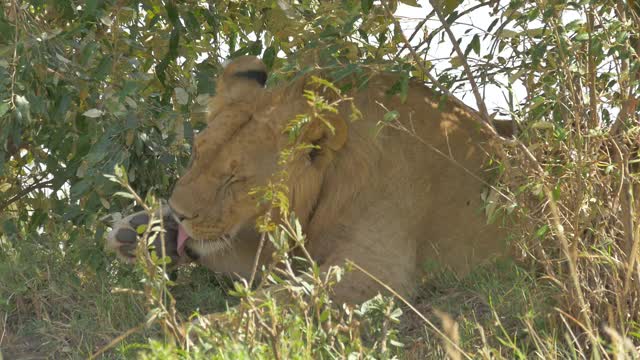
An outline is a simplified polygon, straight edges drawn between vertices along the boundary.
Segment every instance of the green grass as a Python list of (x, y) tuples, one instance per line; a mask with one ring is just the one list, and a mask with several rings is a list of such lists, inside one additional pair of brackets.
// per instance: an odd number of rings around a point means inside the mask
[[(95, 251), (104, 258), (97, 263), (95, 268), (59, 251), (34, 246), (32, 242), (25, 241), (14, 246), (0, 243), (0, 310), (2, 325), (2, 339), (0, 349), (4, 359), (85, 358), (126, 331), (144, 322), (147, 311), (145, 307), (146, 298), (138, 292), (143, 291), (142, 274), (133, 267), (115, 260), (113, 254), (105, 254), (98, 247)], [(177, 308), (185, 318), (195, 311), (206, 313), (225, 310), (227, 302), (235, 304), (238, 300), (226, 296), (225, 288), (228, 282), (201, 268), (181, 268), (177, 282), (170, 290), (177, 300)], [(107, 353), (103, 358), (112, 359), (127, 358), (148, 346), (146, 338), (160, 336), (159, 326), (155, 325), (124, 339), (114, 350)]]
[[(436, 324), (440, 324), (439, 318), (434, 311), (444, 312), (459, 324), (460, 343), (463, 349), (473, 349), (490, 348), (499, 351), (504, 358), (514, 358), (516, 351), (528, 353), (532, 344), (525, 323), (531, 321), (539, 334), (552, 335), (555, 328), (553, 308), (556, 304), (554, 297), (558, 294), (558, 290), (550, 284), (537, 280), (537, 276), (510, 260), (500, 259), (477, 269), (462, 279), (458, 279), (450, 273), (442, 272), (427, 285), (422, 288), (415, 302), (421, 313), (430, 315)], [(431, 337), (418, 317), (408, 312), (406, 333), (408, 342), (422, 351), (417, 358), (440, 352), (440, 340), (434, 338), (432, 342), (424, 342)], [(505, 345), (507, 336), (516, 345), (514, 350)]]
[[(416, 312), (397, 299), (382, 297), (351, 307), (339, 307), (331, 304), (327, 295), (331, 287), (321, 283), (321, 276), (298, 277), (278, 282), (287, 289), (306, 289), (306, 296), (298, 296), (283, 305), (282, 299), (258, 298), (251, 295), (238, 307), (238, 299), (226, 294), (233, 284), (198, 266), (180, 268), (176, 282), (168, 282), (150, 262), (142, 261), (134, 266), (121, 263), (96, 244), (78, 242), (62, 251), (60, 247), (46, 247), (49, 242), (27, 239), (20, 242), (0, 243), (0, 294), (3, 326), (0, 348), (5, 359), (83, 359), (97, 353), (104, 359), (144, 358), (153, 359), (233, 359), (398, 358), (416, 359), (453, 357), (518, 359), (539, 358), (591, 358), (595, 354), (576, 338), (578, 321), (565, 314), (568, 298), (565, 285), (546, 273), (541, 262), (497, 259), (460, 278), (445, 270), (434, 270), (426, 283), (422, 284), (411, 303)], [(621, 322), (629, 328), (629, 338), (616, 338), (616, 333), (603, 331), (609, 338), (598, 338), (609, 356), (620, 358), (637, 358), (637, 324)], [(193, 330), (189, 337), (192, 343), (185, 347), (185, 338), (171, 329), (172, 324), (186, 324), (195, 313), (208, 314), (229, 310), (206, 330)], [(141, 244), (137, 254), (148, 260), (148, 253)], [(236, 292), (247, 293), (246, 289), (237, 286)], [(587, 294), (589, 298), (599, 299), (597, 294)]]
[[(105, 253), (103, 268), (95, 270), (78, 262), (69, 261), (60, 253), (51, 253), (25, 246), (3, 252), (0, 268), (2, 308), (5, 320), (2, 353), (6, 359), (23, 358), (85, 358), (110, 342), (124, 332), (144, 322), (146, 314), (145, 297), (134, 292), (143, 290), (142, 274), (131, 266), (121, 264)], [(449, 314), (460, 324), (461, 345), (465, 350), (484, 346), (478, 335), (478, 325), (483, 327), (489, 345), (499, 347), (504, 336), (514, 337), (525, 352), (529, 342), (522, 319), (531, 319), (539, 332), (552, 333), (550, 315), (555, 289), (547, 284), (536, 281), (536, 276), (508, 261), (498, 261), (481, 268), (461, 280), (444, 271), (422, 288), (414, 303), (419, 310), (438, 323), (434, 308)], [(170, 288), (176, 299), (178, 312), (185, 318), (194, 312), (207, 313), (224, 310), (228, 299), (237, 304), (236, 299), (226, 298), (224, 289), (228, 283), (202, 268), (193, 267), (181, 269), (176, 284)], [(401, 322), (392, 326), (399, 331), (399, 341), (405, 345), (393, 350), (401, 357), (415, 357), (442, 352), (441, 342), (408, 308), (403, 308)], [(150, 358), (171, 358), (178, 350), (165, 338), (156, 324), (125, 338), (102, 357), (106, 359), (127, 358), (150, 352)], [(249, 350), (244, 344), (225, 339), (223, 357), (246, 358), (259, 355), (265, 345), (252, 347), (250, 357)], [(295, 335), (293, 326), (286, 331), (290, 337), (297, 337), (303, 344), (302, 334)], [(205, 347), (200, 347), (189, 354), (195, 359)], [(375, 339), (367, 340), (366, 333), (362, 340), (369, 346)], [(270, 350), (264, 348), (264, 357), (268, 356)], [(295, 320), (288, 325), (300, 325)], [(298, 345), (292, 344), (292, 354)]]

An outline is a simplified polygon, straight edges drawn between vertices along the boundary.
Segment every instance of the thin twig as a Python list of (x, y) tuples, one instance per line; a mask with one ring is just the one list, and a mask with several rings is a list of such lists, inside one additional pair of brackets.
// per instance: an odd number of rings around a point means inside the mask
[(33, 191), (42, 189), (47, 188), (53, 184), (53, 180), (49, 180), (42, 182), (37, 182), (33, 184), (28, 186), (17, 193), (12, 197), (5, 201), (0, 204), (0, 210), (3, 211), (10, 205), (17, 201), (18, 201)]
[[(174, 339), (178, 339), (183, 345), (187, 346), (190, 344), (190, 340), (181, 327), (176, 316), (175, 300), (171, 294), (167, 291), (162, 292), (169, 300), (169, 307), (165, 306), (164, 302), (166, 298), (156, 301), (154, 305), (161, 309), (161, 314), (168, 314), (168, 320), (161, 321), (160, 324), (165, 332), (170, 331)], [(142, 259), (144, 268), (151, 280), (155, 280), (154, 276), (158, 275), (155, 265), (147, 249), (148, 240), (153, 231), (153, 226), (148, 226), (142, 236), (143, 240), (137, 244), (136, 253)], [(137, 203), (142, 206), (149, 216), (149, 225), (154, 224), (155, 220), (155, 213), (141, 198), (126, 180), (120, 180), (120, 184), (132, 195)], [(151, 294), (150, 288), (153, 281), (145, 285), (145, 298), (153, 300), (157, 299)], [(149, 323), (156, 319), (156, 315), (146, 322)], [(161, 210), (158, 215), (162, 219), (163, 215)], [(167, 267), (163, 266), (165, 274)], [(163, 229), (162, 220), (161, 219), (160, 223)], [(163, 283), (163, 290), (167, 290), (164, 286)]]
[(266, 241), (266, 232), (263, 232), (260, 237), (259, 245), (254, 258), (254, 261), (250, 278), (248, 285), (248, 288), (251, 288), (253, 284), (256, 275), (260, 257), (265, 243)]
[[(4, 314), (3, 324), (2, 333), (0, 336), (0, 348), (1, 348), (3, 340), (4, 340), (6, 333), (7, 328), (7, 324), (9, 313), (7, 310)], [(7, 304), (10, 304), (11, 299), (14, 295), (16, 293), (11, 293), (13, 294), (10, 294), (6, 301)]]
[(624, 298), (628, 295), (631, 284), (632, 277), (635, 271), (633, 270), (638, 262), (637, 260), (640, 249), (640, 225), (637, 225), (634, 234), (631, 235), (633, 242), (629, 257), (625, 279), (623, 294)]
[(18, 0), (13, 0), (14, 22), (14, 43), (12, 65), (13, 69), (12, 70), (10, 90), (10, 99), (11, 109), (16, 109), (15, 100), (15, 91), (16, 77), (18, 65), (18, 59), (17, 50), (19, 37), (18, 16), (19, 12)]
[(413, 33), (408, 38), (407, 42), (404, 42), (403, 46), (399, 49), (394, 57), (394, 58), (398, 58), (400, 55), (406, 48), (411, 46), (410, 44), (419, 31), (433, 14), (433, 11), (426, 15), (424, 19), (419, 22), (414, 29)]
[[(152, 210), (129, 184), (128, 182), (123, 182), (122, 184), (132, 196), (134, 196), (135, 201), (150, 215), (152, 215), (153, 211)], [(150, 227), (147, 228), (150, 229)]]
[(581, 324), (577, 320), (565, 312), (561, 309), (557, 308), (554, 309), (561, 315), (559, 317), (563, 323), (564, 323), (566, 328), (574, 343), (578, 349), (578, 354), (582, 355), (582, 358), (586, 360), (585, 356), (583, 354), (585, 353), (580, 342), (579, 342), (577, 337), (568, 322), (566, 318), (569, 318), (576, 322), (580, 327)]
[[(415, 130), (408, 128), (398, 120), (394, 121), (396, 122), (385, 124), (394, 129), (405, 132), (430, 149), (443, 158), (452, 162), (456, 166), (481, 183), (494, 191), (508, 201), (513, 203), (513, 199), (493, 185), (489, 183), (457, 161), (453, 157), (449, 148), (449, 154), (445, 153), (433, 145), (429, 143), (417, 134)], [(379, 103), (377, 104), (381, 106), (386, 109), (383, 104)]]
[(593, 7), (590, 6), (587, 13), (588, 38), (588, 66), (587, 74), (589, 83), (589, 99), (590, 111), (589, 122), (590, 120), (589, 128), (593, 129), (597, 128), (599, 124), (597, 110), (597, 105), (598, 101), (597, 96), (596, 77), (597, 73), (595, 65), (595, 55), (593, 49), (593, 43), (592, 39), (595, 20), (593, 12)]
[(634, 214), (636, 209), (634, 209), (634, 198), (633, 187), (630, 180), (629, 167), (629, 155), (627, 150), (621, 160), (621, 176), (624, 188), (621, 205), (623, 227), (625, 239), (625, 250), (627, 253), (628, 261), (623, 290), (623, 296), (627, 296), (630, 287), (632, 274), (636, 263), (640, 246), (640, 237), (638, 233), (640, 230), (640, 226), (635, 227)]
[(122, 334), (115, 338), (108, 344), (101, 348), (93, 354), (89, 356), (89, 360), (94, 359), (108, 350), (112, 348), (122, 341), (127, 337), (141, 330), (145, 327), (145, 322), (137, 326), (126, 331)]
[[(621, 107), (617, 118), (611, 127), (610, 132), (613, 136), (617, 135), (625, 122), (634, 116), (638, 105), (639, 99), (634, 96), (635, 87), (631, 86), (631, 82), (640, 78), (640, 72), (625, 74), (625, 73), (629, 72), (631, 59), (620, 59), (621, 67), (619, 77), (621, 79), (620, 84), (620, 94), (627, 94), (621, 101)], [(625, 22), (627, 13), (628, 12), (624, 11), (625, 6), (624, 2), (617, 2), (617, 14), (622, 22)], [(631, 42), (632, 37), (626, 40), (626, 45), (631, 48), (635, 47)], [(640, 40), (639, 43), (635, 50), (640, 52)], [(635, 17), (633, 9), (630, 14)], [(640, 124), (640, 119), (635, 120)]]
[[(413, 39), (419, 30), (434, 13), (432, 10), (421, 22), (417, 25), (412, 34), (408, 39), (408, 43), (404, 43), (402, 47), (396, 54), (393, 59), (396, 59), (400, 56), (401, 52), (407, 49)], [(471, 6), (458, 13), (455, 20), (459, 19), (464, 16), (471, 13), (476, 10), (482, 7), (487, 6), (491, 2), (481, 2), (474, 6)], [(426, 38), (419, 43), (415, 48), (418, 49), (425, 44), (430, 44), (434, 37), (439, 34), (444, 27), (440, 26), (429, 33)], [(479, 27), (472, 24), (457, 22), (460, 24), (467, 25), (465, 26), (473, 27), (486, 33), (485, 29)]]
[[(452, 93), (445, 87), (441, 85), (433, 75), (423, 66), (421, 57), (419, 55), (410, 43), (402, 31), (398, 31), (399, 34), (412, 55), (416, 64), (423, 72), (433, 84), (437, 88), (444, 93), (449, 96), (454, 97)], [(395, 27), (399, 30), (402, 28), (399, 22), (395, 17), (386, 4), (383, 4), (383, 7), (387, 15), (391, 19), (393, 19)]]
[(462, 350), (458, 345), (439, 329), (407, 300), (388, 285), (369, 272), (352, 261), (347, 258), (346, 262), (348, 266), (352, 266), (366, 275), (388, 291), (406, 305), (428, 325), (440, 336), (446, 341), (451, 344), (451, 346), (461, 353), (464, 357), (468, 359), (472, 359), (472, 357)]
[[(146, 299), (158, 300), (153, 304), (160, 309), (162, 314), (166, 314), (169, 316), (161, 318), (160, 324), (165, 333), (170, 331), (173, 338), (177, 339), (184, 344), (188, 344), (189, 340), (181, 331), (181, 327), (176, 317), (175, 300), (169, 291), (165, 288), (166, 284), (162, 284), (163, 288), (161, 293), (165, 298), (159, 299), (150, 294), (149, 290), (157, 276), (163, 277), (166, 272), (166, 266), (163, 265), (163, 274), (158, 274), (157, 268), (151, 257), (147, 247), (150, 237), (154, 231), (152, 224), (156, 221), (155, 217), (155, 212), (150, 209), (142, 200), (136, 192), (132, 189), (128, 183), (123, 183), (130, 192), (145, 209), (149, 216), (149, 225), (142, 236), (143, 241), (139, 242), (137, 245), (136, 253), (143, 261), (147, 274), (152, 282), (146, 284), (145, 288), (146, 294)], [(165, 306), (168, 297), (169, 307)], [(162, 218), (162, 213), (160, 212), (158, 217)], [(160, 222), (162, 229), (163, 227), (162, 222)], [(152, 319), (147, 322), (150, 323)]]
[[(436, 88), (446, 95), (450, 101), (464, 109), (467, 109), (470, 116), (478, 121), (491, 136), (504, 144), (510, 144), (511, 140), (505, 138), (500, 135), (489, 121), (475, 110), (466, 105), (455, 96), (434, 77), (428, 69), (424, 66), (423, 61), (417, 52), (411, 45), (402, 31), (398, 32), (403, 41), (407, 46), (416, 64), (415, 64), (427, 77), (432, 84)], [(395, 18), (393, 14), (383, 2), (383, 7), (387, 15), (394, 21), (394, 25), (399, 29), (401, 29), (399, 21)], [(506, 156), (501, 149), (498, 149), (503, 160), (507, 160)]]
[(467, 77), (476, 101), (480, 113), (485, 121), (491, 123), (491, 121), (486, 106), (482, 97), (480, 94), (478, 86), (473, 77), (473, 74), (468, 64), (468, 62), (455, 37), (439, 6), (432, 0), (429, 1), (443, 26), (444, 29), (450, 39), (452, 45), (459, 57), (465, 73)]

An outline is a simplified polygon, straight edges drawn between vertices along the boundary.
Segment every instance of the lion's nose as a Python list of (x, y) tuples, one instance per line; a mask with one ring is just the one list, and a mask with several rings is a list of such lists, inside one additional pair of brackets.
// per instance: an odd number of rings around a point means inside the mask
[(188, 217), (185, 217), (187, 216), (174, 212), (175, 217), (177, 218), (179, 222), (181, 222)]

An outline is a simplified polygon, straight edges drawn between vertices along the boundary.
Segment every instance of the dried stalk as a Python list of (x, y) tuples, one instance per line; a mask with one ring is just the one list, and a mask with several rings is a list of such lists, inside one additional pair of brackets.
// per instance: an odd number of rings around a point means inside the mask
[[(584, 327), (590, 339), (594, 349), (600, 346), (597, 338), (595, 335), (593, 326), (590, 315), (591, 311), (589, 306), (585, 300), (581, 285), (577, 267), (576, 260), (571, 254), (570, 246), (563, 227), (560, 220), (561, 218), (560, 211), (551, 191), (545, 181), (541, 182), (543, 192), (548, 203), (550, 212), (549, 217), (557, 237), (560, 242), (561, 248), (567, 260), (568, 265), (573, 287), (581, 310), (581, 314), (584, 322)], [(540, 164), (532, 153), (528, 150), (524, 144), (518, 142), (520, 148), (531, 162), (537, 171), (539, 176), (544, 179), (545, 173)]]
[(369, 272), (352, 261), (347, 259), (347, 265), (352, 266), (356, 269), (360, 271), (373, 280), (388, 291), (402, 302), (408, 307), (417, 315), (444, 340), (454, 349), (457, 351), (467, 359), (471, 360), (473, 358), (462, 350), (458, 344), (444, 333), (440, 329), (421, 313), (407, 300), (401, 295), (388, 285)]
[(249, 288), (251, 288), (255, 279), (255, 275), (256, 275), (260, 257), (263, 250), (266, 239), (266, 234), (267, 233), (263, 232), (260, 237), (259, 245), (254, 258), (254, 261), (250, 278), (248, 285)]

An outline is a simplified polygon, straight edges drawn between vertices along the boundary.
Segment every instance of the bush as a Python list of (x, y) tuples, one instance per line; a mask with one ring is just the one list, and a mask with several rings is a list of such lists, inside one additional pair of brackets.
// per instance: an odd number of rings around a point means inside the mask
[[(251, 1), (218, 3), (141, 1), (132, 3), (61, 0), (54, 2), (5, 0), (0, 15), (0, 307), (0, 347), (6, 356), (37, 354), (60, 358), (97, 354), (112, 358), (135, 355), (148, 358), (261, 357), (444, 357), (566, 357), (637, 358), (639, 345), (640, 237), (640, 60), (640, 9), (637, 1), (534, 1), (430, 2), (429, 12), (408, 31), (394, 14), (399, 6), (416, 5), (415, 1), (361, 1), (323, 2)], [(161, 271), (163, 260), (146, 256), (133, 270), (103, 252), (103, 236), (112, 219), (132, 211), (130, 195), (142, 194), (137, 206), (154, 206), (156, 197), (166, 197), (174, 180), (185, 166), (194, 132), (203, 127), (204, 109), (224, 59), (245, 54), (260, 55), (272, 72), (271, 84), (320, 67), (331, 81), (368, 71), (390, 71), (421, 79), (451, 98), (468, 96), (478, 111), (478, 123), (491, 131), (499, 118), (516, 120), (516, 138), (495, 137), (501, 147), (490, 164), (499, 170), (499, 197), (485, 199), (493, 210), (509, 214), (517, 264), (493, 263), (460, 280), (444, 271), (423, 288), (413, 305), (380, 296), (356, 307), (335, 307), (329, 297), (331, 285), (345, 269), (338, 269), (329, 280), (320, 278), (310, 258), (306, 275), (282, 274), (273, 266), (262, 279), (279, 284), (293, 306), (283, 306), (282, 300), (257, 294), (246, 284), (233, 285), (242, 304), (223, 314), (224, 323), (185, 337), (181, 327), (197, 306), (209, 311), (225, 309), (223, 292), (211, 275), (188, 268), (175, 283)], [(302, 234), (294, 219), (269, 228), (271, 239), (292, 238), (302, 245)], [(501, 93), (506, 99), (502, 107), (488, 108), (482, 94)], [(433, 55), (436, 44), (451, 44), (450, 56)], [(472, 26), (467, 17), (491, 19), (486, 29)], [(292, 261), (284, 248), (274, 260), (285, 265)], [(404, 96), (407, 88), (402, 81), (389, 92)], [(118, 164), (124, 170), (108, 180)]]

